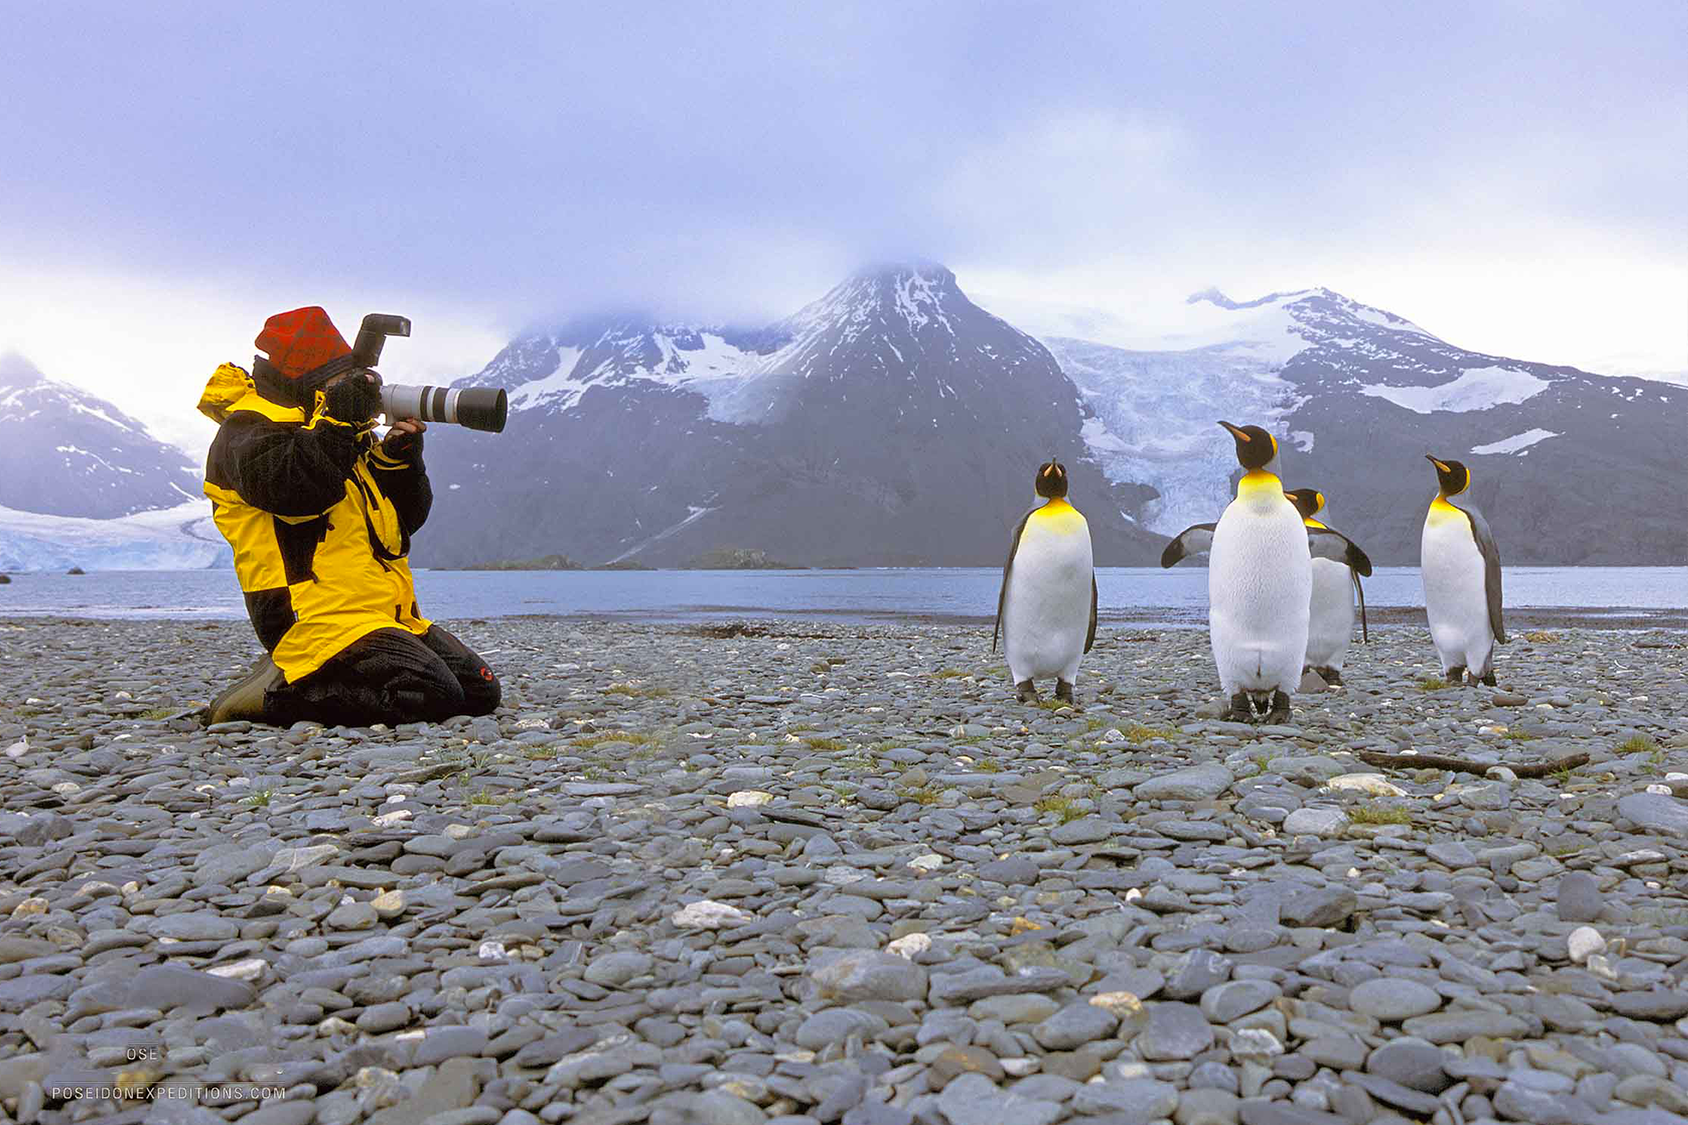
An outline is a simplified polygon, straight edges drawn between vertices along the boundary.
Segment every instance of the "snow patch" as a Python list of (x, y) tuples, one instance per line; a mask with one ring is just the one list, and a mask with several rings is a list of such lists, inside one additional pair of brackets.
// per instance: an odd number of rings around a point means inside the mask
[(1488, 444), (1472, 447), (1470, 452), (1475, 455), (1506, 454), (1517, 453), (1548, 438), (1561, 436), (1557, 433), (1539, 428), (1534, 428), (1522, 433)]
[(688, 505), (689, 515), (676, 523), (653, 536), (643, 540), (633, 547), (609, 561), (613, 563), (625, 561), (642, 549), (673, 535), (708, 514), (719, 509), (715, 507), (703, 507), (695, 505)]
[(1288, 436), (1301, 452), (1310, 452), (1314, 449), (1315, 441), (1315, 435), (1308, 431), (1291, 431)]
[(577, 402), (583, 390), (574, 374), (582, 351), (577, 348), (560, 347), (558, 351), (558, 364), (551, 375), (525, 383), (509, 395), (508, 404), (511, 409), (519, 410), (543, 404), (556, 397), (562, 396), (568, 400), (557, 405), (563, 410)]
[(1521, 403), (1549, 388), (1549, 382), (1525, 372), (1497, 366), (1468, 369), (1452, 381), (1432, 387), (1418, 386), (1397, 387), (1384, 384), (1364, 384), (1359, 387), (1361, 394), (1383, 398), (1414, 413), (1463, 412), (1487, 409), (1497, 405)]

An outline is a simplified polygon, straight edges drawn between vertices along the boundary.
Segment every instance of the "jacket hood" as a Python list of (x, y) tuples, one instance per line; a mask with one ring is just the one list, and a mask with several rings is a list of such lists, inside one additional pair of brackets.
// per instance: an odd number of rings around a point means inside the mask
[(252, 378), (245, 370), (233, 364), (225, 363), (217, 368), (208, 382), (197, 405), (198, 410), (220, 426), (237, 407), (254, 410), (275, 421), (305, 421), (305, 411), (275, 403), (260, 395)]

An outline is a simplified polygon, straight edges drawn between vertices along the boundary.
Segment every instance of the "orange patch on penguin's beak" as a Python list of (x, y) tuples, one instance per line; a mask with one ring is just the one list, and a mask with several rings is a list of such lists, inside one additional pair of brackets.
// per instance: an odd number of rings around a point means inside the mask
[(1252, 440), (1250, 436), (1239, 428), (1228, 422), (1219, 420), (1218, 424), (1225, 428), (1237, 439), (1244, 442), (1248, 442)]

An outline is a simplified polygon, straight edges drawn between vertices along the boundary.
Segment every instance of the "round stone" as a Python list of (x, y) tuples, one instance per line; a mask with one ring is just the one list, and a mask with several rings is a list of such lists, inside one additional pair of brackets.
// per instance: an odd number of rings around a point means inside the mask
[(1384, 977), (1367, 981), (1352, 988), (1349, 997), (1349, 1006), (1354, 1011), (1384, 1022), (1398, 1022), (1405, 1019), (1434, 1012), (1442, 1006), (1443, 998), (1436, 990), (1417, 981)]

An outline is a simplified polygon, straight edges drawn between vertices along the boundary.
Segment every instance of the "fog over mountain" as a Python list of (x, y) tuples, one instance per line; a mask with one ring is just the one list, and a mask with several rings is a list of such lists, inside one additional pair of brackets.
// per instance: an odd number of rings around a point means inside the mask
[(972, 303), (942, 265), (884, 267), (854, 275), (787, 319), (755, 329), (653, 324), (629, 318), (576, 323), (516, 340), (467, 384), (510, 386), (513, 417), (504, 436), (431, 432), (428, 461), (439, 480), (434, 518), (453, 529), (418, 543), (417, 559), (432, 566), (558, 552), (592, 563), (626, 560), (672, 566), (719, 547), (762, 549), (778, 560), (811, 565), (974, 565), (1001, 561), (1011, 529), (1033, 500), (1032, 475), (1040, 462), (1057, 455), (1070, 467), (1073, 498), (1090, 520), (1099, 560), (1123, 565), (1149, 558), (1157, 540), (1137, 523), (1151, 490), (1107, 478), (1082, 436), (1093, 413), (1043, 345)]

